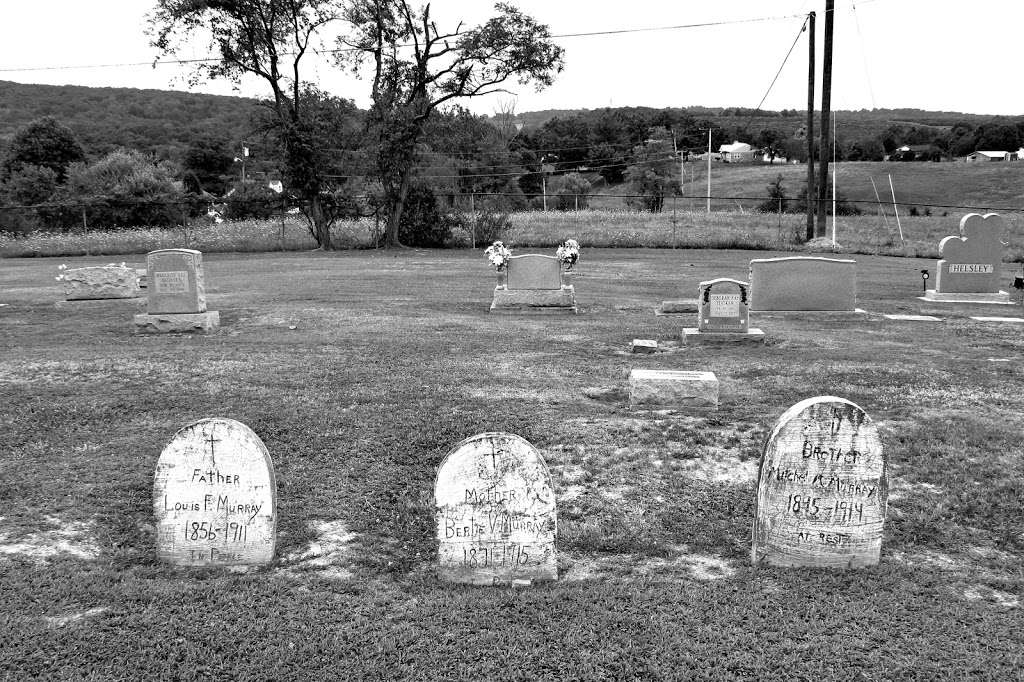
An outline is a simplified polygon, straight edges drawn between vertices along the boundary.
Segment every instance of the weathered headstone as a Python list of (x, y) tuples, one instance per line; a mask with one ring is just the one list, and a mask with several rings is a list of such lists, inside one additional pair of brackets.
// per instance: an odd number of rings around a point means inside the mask
[(147, 256), (148, 288), (147, 312), (151, 314), (164, 313), (201, 313), (206, 311), (206, 303), (201, 252), (190, 249), (165, 249), (150, 252)]
[(1006, 232), (1005, 222), (1000, 215), (993, 213), (983, 215), (972, 213), (961, 218), (959, 228), (960, 236), (947, 236), (940, 241), (939, 250), (941, 257), (936, 266), (935, 289), (926, 291), (923, 299), (935, 301), (962, 302), (972, 300), (1009, 303), (1009, 293), (1000, 290), (999, 278), (1001, 273), (1003, 238)]
[(634, 339), (631, 344), (631, 352), (635, 354), (652, 354), (658, 352), (658, 344), (657, 340), (649, 339)]
[(439, 542), (439, 576), (447, 581), (476, 584), (527, 584), (533, 581), (558, 579), (555, 547), (556, 525), (555, 498), (548, 469), (539, 452), (525, 439), (509, 433), (483, 433), (464, 440), (448, 453), (439, 467), (435, 487), (437, 534)]
[(276, 540), (277, 505), (275, 473), (269, 453), (259, 437), (244, 424), (231, 419), (209, 418), (192, 423), (178, 431), (161, 453), (156, 470), (154, 488), (154, 506), (157, 530), (157, 551), (159, 560), (182, 566), (247, 565), (268, 563), (273, 559)]
[(856, 308), (856, 261), (821, 257), (800, 256), (766, 259), (754, 259), (750, 261), (750, 311), (845, 311), (854, 312)]
[(887, 494), (886, 460), (876, 427), (861, 408), (846, 399), (826, 396), (807, 399), (793, 406), (780, 417), (765, 444), (760, 465), (753, 527), (752, 560), (755, 565), (764, 562), (774, 566), (855, 568), (877, 564), (880, 556), (886, 512)]
[(696, 343), (745, 342), (764, 343), (765, 336), (762, 330), (749, 328), (749, 283), (727, 278), (720, 278), (713, 280), (701, 282), (698, 288), (698, 326), (694, 328), (683, 328), (682, 342), (687, 344)]
[(519, 256), (511, 256), (506, 263), (506, 284), (496, 286), (490, 311), (497, 313), (566, 313), (573, 314), (577, 312), (573, 285), (562, 283), (561, 263), (557, 257), (535, 254), (527, 254)]
[(629, 376), (629, 387), (630, 403), (634, 405), (656, 405), (677, 408), (717, 409), (719, 398), (719, 381), (713, 372), (705, 371), (687, 371), (652, 369), (632, 369)]
[(63, 286), (66, 301), (81, 300), (120, 299), (137, 297), (141, 295), (139, 278), (136, 270), (122, 265), (111, 264), (104, 266), (95, 266), (66, 269), (57, 277)]
[(180, 332), (209, 331), (219, 326), (219, 312), (207, 310), (205, 287), (201, 252), (190, 249), (165, 249), (151, 252), (147, 255), (147, 313), (134, 316), (134, 320), (137, 330), (147, 332)]

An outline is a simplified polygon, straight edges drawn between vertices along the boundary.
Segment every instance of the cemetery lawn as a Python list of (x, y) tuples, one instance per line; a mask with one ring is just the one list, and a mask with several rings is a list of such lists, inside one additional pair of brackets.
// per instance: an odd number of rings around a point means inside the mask
[[(918, 301), (925, 260), (857, 255), (860, 316), (755, 315), (752, 322), (770, 336), (766, 347), (695, 347), (639, 357), (628, 352), (632, 338), (675, 341), (694, 316), (654, 316), (661, 300), (694, 297), (699, 280), (747, 276), (748, 259), (784, 254), (747, 251), (585, 249), (575, 287), (581, 314), (574, 317), (501, 317), (488, 314), (494, 275), (479, 252), (209, 254), (204, 258), (210, 309), (220, 311), (222, 329), (208, 336), (138, 336), (130, 330), (136, 302), (87, 303), (58, 309), (57, 265), (102, 265), (110, 258), (6, 259), (0, 273), (0, 679), (791, 679), (1019, 679), (1024, 668), (1024, 324), (975, 322), (968, 315), (1023, 317), (1021, 306), (941, 306)], [(790, 405), (814, 395), (837, 395), (858, 403), (876, 422), (889, 459), (889, 514), (880, 566), (859, 571), (756, 569), (749, 561), (756, 466), (766, 432)], [(455, 443), (484, 430), (517, 432), (538, 447), (549, 464), (558, 498), (559, 582), (514, 589), (441, 584), (436, 578), (432, 488), (437, 464)], [(209, 415), (239, 419), (262, 437), (274, 460), (280, 504), (276, 560), (250, 572), (175, 569), (156, 563), (152, 502), (153, 471), (160, 451), (179, 427)], [(629, 408), (626, 391), (629, 368), (712, 370), (721, 381), (721, 408), (692, 414)], [(892, 321), (881, 313), (925, 313), (943, 318), (937, 322)]]

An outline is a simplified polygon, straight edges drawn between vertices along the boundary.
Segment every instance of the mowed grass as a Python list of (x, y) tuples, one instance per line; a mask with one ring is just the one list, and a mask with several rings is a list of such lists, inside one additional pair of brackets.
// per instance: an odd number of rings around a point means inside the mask
[[(488, 314), (494, 275), (478, 251), (430, 251), (205, 255), (210, 308), (220, 311), (223, 328), (208, 336), (137, 336), (129, 325), (137, 303), (112, 302), (57, 308), (56, 264), (97, 264), (102, 258), (4, 260), (0, 272), (0, 426), (4, 435), (0, 465), (0, 677), (71, 679), (1012, 679), (1021, 675), (1024, 584), (1024, 406), (1021, 325), (974, 322), (968, 314), (1022, 316), (1020, 306), (934, 306), (919, 301), (921, 259), (857, 256), (861, 316), (759, 315), (753, 321), (771, 336), (765, 347), (679, 349), (646, 357), (627, 353), (633, 337), (674, 341), (692, 318), (653, 315), (660, 300), (692, 296), (703, 279), (746, 276), (748, 259), (778, 252), (585, 249), (575, 287), (582, 314), (574, 317), (496, 317)], [(779, 415), (798, 400), (836, 394), (860, 404), (878, 424), (889, 460), (891, 497), (881, 565), (854, 572), (755, 568), (748, 563), (756, 467), (763, 439)], [(492, 429), (518, 433), (540, 448), (551, 469), (558, 500), (559, 582), (517, 589), (443, 585), (434, 576), (433, 480), (444, 453), (465, 437)], [(278, 475), (279, 544), (274, 564), (251, 572), (175, 569), (156, 563), (151, 494), (157, 456), (178, 427), (208, 415), (247, 423), (267, 443)], [(632, 409), (624, 399), (627, 373), (635, 367), (715, 371), (721, 382), (720, 410), (702, 414)], [(938, 314), (942, 322), (897, 322), (880, 317), (890, 312)]]

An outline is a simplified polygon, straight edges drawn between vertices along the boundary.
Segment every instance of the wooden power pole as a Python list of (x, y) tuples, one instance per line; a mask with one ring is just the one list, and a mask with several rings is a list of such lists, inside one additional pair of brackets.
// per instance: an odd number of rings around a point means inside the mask
[(806, 123), (807, 157), (807, 174), (806, 193), (807, 211), (806, 240), (814, 239), (816, 212), (817, 205), (814, 200), (816, 189), (814, 174), (814, 117), (815, 81), (815, 12), (810, 12), (808, 16), (809, 45), (808, 90), (807, 116)]
[(817, 221), (815, 233), (817, 237), (825, 237), (827, 230), (827, 212), (826, 207), (828, 183), (828, 167), (830, 147), (830, 120), (831, 116), (830, 103), (832, 83), (832, 65), (834, 18), (834, 0), (826, 0), (824, 43), (824, 55), (822, 80), (821, 137), (819, 163), (819, 176), (821, 180), (818, 187), (818, 200)]

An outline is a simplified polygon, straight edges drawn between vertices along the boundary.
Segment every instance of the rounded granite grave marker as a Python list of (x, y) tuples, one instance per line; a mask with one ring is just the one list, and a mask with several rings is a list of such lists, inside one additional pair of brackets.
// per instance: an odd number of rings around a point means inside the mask
[(271, 457), (260, 438), (243, 423), (223, 418), (208, 418), (190, 424), (179, 430), (161, 453), (156, 469), (154, 489), (154, 507), (157, 529), (157, 552), (159, 560), (182, 566), (247, 565), (269, 563), (273, 558), (276, 540), (276, 481)]
[(549, 471), (538, 450), (520, 436), (506, 433), (483, 433), (464, 440), (449, 452), (439, 467), (435, 487), (436, 520), (439, 543), (439, 576), (447, 581), (476, 584), (528, 584), (536, 580), (556, 580), (557, 576), (555, 544), (556, 526), (556, 506)]
[(793, 406), (780, 417), (765, 444), (759, 473), (753, 530), (752, 562), (789, 567), (831, 567), (854, 568), (877, 564), (880, 557), (887, 498), (886, 461), (876, 427), (861, 408), (846, 399), (826, 396), (807, 399)]

